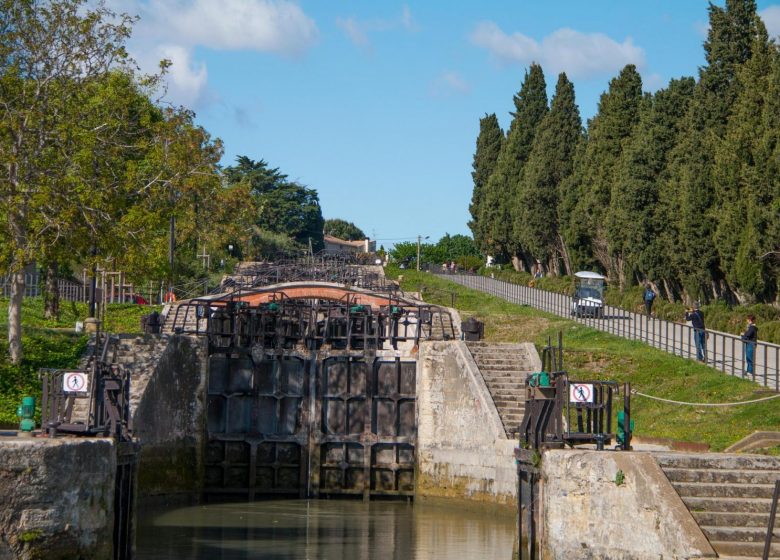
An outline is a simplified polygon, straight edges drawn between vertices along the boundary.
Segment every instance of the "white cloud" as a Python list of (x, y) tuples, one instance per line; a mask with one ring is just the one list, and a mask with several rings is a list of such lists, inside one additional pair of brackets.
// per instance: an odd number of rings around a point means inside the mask
[(318, 34), (315, 22), (303, 13), (299, 5), (283, 0), (204, 0), (182, 1), (172, 2), (150, 2), (149, 7), (155, 20), (154, 24), (160, 27), (160, 32), (182, 44), (198, 45), (217, 50), (252, 50), (296, 56), (301, 54), (315, 42)]
[(111, 0), (113, 9), (139, 15), (141, 19), (136, 25), (129, 47), (144, 71), (155, 72), (160, 58), (167, 58), (173, 63), (168, 72), (168, 99), (174, 103), (192, 106), (204, 101), (208, 96), (208, 71), (205, 63), (194, 60), (194, 51), (198, 46), (214, 50), (247, 50), (276, 54), (288, 57), (300, 57), (318, 40), (318, 30), (315, 22), (294, 2), (286, 0), (172, 0), (165, 2), (150, 0)]
[(336, 23), (338, 27), (342, 29), (349, 39), (357, 46), (367, 50), (371, 50), (371, 46), (369, 37), (370, 33), (389, 31), (400, 28), (409, 32), (417, 31), (418, 27), (412, 16), (411, 11), (408, 6), (404, 5), (401, 16), (396, 19), (385, 19), (359, 20), (353, 17), (347, 18), (337, 18)]
[(190, 50), (184, 47), (176, 45), (161, 45), (156, 49), (157, 59), (167, 59), (172, 63), (168, 70), (168, 95), (178, 103), (191, 107), (199, 104), (206, 90), (208, 78), (208, 72), (205, 63), (197, 63), (193, 61)]
[(444, 71), (433, 83), (431, 89), (431, 93), (434, 97), (447, 96), (454, 94), (469, 94), (471, 91), (471, 86), (459, 73), (452, 71)]
[(567, 28), (558, 29), (539, 42), (518, 32), (508, 35), (493, 22), (487, 21), (477, 24), (470, 37), (473, 44), (486, 49), (501, 63), (517, 63), (526, 64), (537, 61), (545, 70), (555, 74), (564, 70), (570, 77), (586, 78), (607, 73), (613, 73), (630, 63), (642, 68), (645, 62), (644, 51), (629, 38), (620, 43), (602, 33), (584, 33)]
[(358, 21), (352, 18), (343, 19), (339, 17), (336, 21), (337, 26), (343, 30), (351, 41), (356, 45), (362, 47), (366, 47), (370, 44), (366, 32)]
[(772, 5), (758, 12), (765, 24), (770, 38), (776, 38), (780, 37), (780, 5)]

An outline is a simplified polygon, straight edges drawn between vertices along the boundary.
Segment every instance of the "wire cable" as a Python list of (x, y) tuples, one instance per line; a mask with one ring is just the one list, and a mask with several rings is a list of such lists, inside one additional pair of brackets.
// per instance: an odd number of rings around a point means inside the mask
[(780, 398), (780, 393), (771, 396), (753, 400), (729, 403), (697, 403), (672, 400), (646, 394), (640, 392), (632, 389), (630, 393), (653, 400), (674, 404), (691, 406), (710, 407), (723, 407), (743, 405), (766, 401), (778, 398)]

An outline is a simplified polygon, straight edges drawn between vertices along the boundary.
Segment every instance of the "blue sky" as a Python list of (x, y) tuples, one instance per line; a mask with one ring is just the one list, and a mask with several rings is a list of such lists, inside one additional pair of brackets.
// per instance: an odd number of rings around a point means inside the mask
[[(624, 2), (595, 0), (547, 2), (482, 0), (478, 2), (331, 0), (114, 0), (114, 9), (141, 15), (129, 49), (144, 69), (153, 69), (160, 57), (173, 60), (166, 99), (195, 109), (198, 123), (224, 142), (226, 166), (239, 154), (266, 161), (319, 193), (324, 216), (352, 221), (385, 246), (422, 235), (435, 240), (445, 233), (468, 233), (468, 206), (472, 193), (471, 168), (479, 120), (486, 113), (496, 113), (504, 129), (509, 126), (513, 94), (519, 90), (527, 64), (535, 60), (544, 67), (550, 95), (559, 71), (565, 71), (573, 81), (583, 120), (592, 116), (609, 81), (627, 63), (637, 64), (647, 90), (656, 91), (672, 78), (695, 74), (704, 61), (702, 45), (708, 25), (706, 0)], [(759, 1), (759, 9), (773, 37), (780, 34), (780, 2)]]

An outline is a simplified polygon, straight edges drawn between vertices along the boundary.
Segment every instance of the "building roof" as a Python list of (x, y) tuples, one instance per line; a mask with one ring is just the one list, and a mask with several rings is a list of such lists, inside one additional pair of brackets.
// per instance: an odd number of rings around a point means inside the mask
[(324, 242), (337, 245), (350, 246), (350, 247), (363, 248), (365, 245), (365, 240), (359, 240), (353, 241), (345, 240), (325, 234), (324, 237)]

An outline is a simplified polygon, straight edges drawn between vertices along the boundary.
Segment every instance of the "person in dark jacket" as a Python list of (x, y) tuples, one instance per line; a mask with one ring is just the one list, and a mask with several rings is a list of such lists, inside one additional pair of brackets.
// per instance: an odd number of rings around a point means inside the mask
[(753, 374), (754, 372), (754, 361), (755, 349), (757, 341), (757, 328), (755, 324), (755, 316), (750, 313), (747, 317), (747, 327), (740, 338), (744, 341), (744, 349), (746, 365), (746, 373)]
[(656, 294), (648, 282), (645, 285), (645, 291), (644, 289), (643, 299), (645, 304), (647, 316), (649, 317), (651, 316), (653, 303), (656, 296)]
[(688, 309), (685, 315), (685, 320), (691, 322), (694, 330), (694, 341), (696, 346), (697, 360), (704, 362), (706, 362), (706, 337), (707, 337), (705, 328), (704, 315), (700, 308), (700, 303), (697, 301), (693, 303), (693, 307)]

